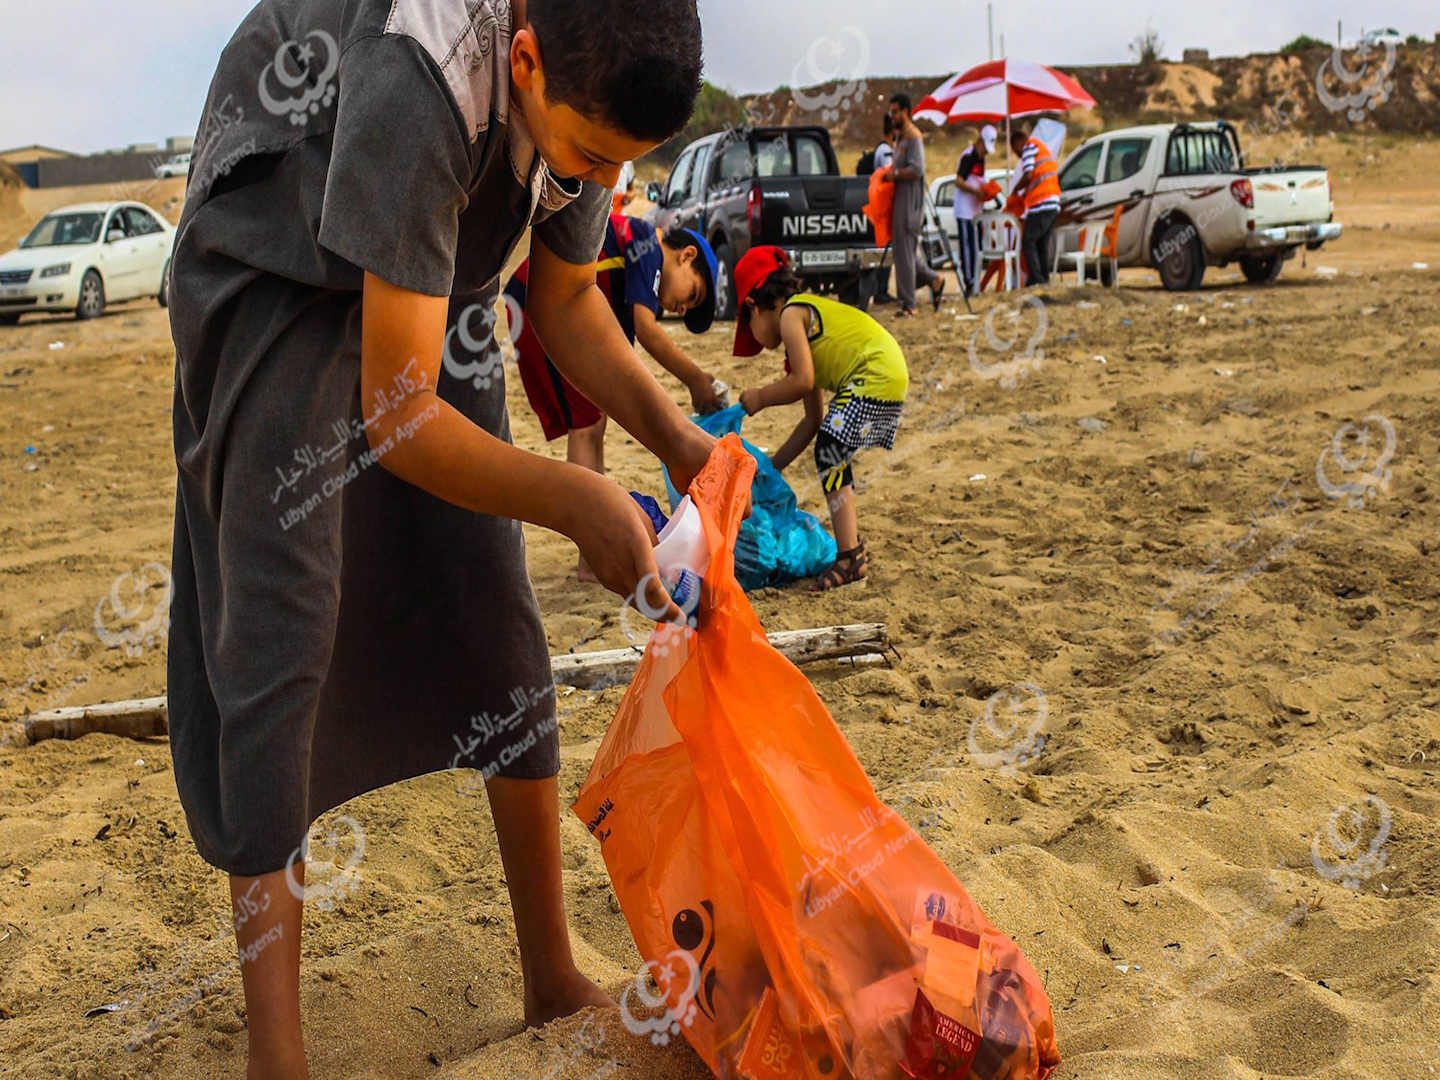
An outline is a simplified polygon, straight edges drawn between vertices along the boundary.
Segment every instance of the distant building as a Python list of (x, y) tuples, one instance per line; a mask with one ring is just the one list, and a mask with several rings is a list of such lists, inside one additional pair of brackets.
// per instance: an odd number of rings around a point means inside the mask
[(1202, 48), (1188, 48), (1183, 50), (1182, 60), (1185, 64), (1200, 65), (1208, 64), (1210, 59), (1208, 49)]
[(170, 136), (166, 142), (166, 150), (172, 154), (179, 154), (192, 152), (194, 143), (194, 136)]

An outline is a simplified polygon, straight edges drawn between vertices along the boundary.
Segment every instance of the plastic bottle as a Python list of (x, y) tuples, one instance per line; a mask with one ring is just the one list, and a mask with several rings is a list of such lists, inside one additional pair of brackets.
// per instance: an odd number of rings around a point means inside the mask
[(661, 579), (688, 620), (694, 626), (704, 574), (708, 566), (710, 552), (698, 509), (687, 494), (660, 533), (654, 554)]

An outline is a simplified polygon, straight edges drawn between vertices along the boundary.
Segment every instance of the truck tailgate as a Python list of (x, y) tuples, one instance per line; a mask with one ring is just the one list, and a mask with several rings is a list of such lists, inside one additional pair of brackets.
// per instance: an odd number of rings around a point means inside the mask
[(761, 205), (761, 242), (787, 247), (874, 246), (874, 229), (862, 210), (868, 201), (868, 177), (822, 176), (817, 177), (769, 178), (756, 181), (760, 189)]
[(1262, 229), (1274, 227), (1325, 222), (1331, 219), (1332, 209), (1328, 174), (1324, 168), (1299, 166), (1247, 169), (1254, 190), (1256, 229)]

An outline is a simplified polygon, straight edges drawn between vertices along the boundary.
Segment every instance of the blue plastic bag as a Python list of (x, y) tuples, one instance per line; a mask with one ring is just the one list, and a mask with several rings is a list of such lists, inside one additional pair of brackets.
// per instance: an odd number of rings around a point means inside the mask
[[(741, 526), (734, 551), (737, 580), (746, 591), (818, 575), (836, 560), (837, 546), (833, 538), (816, 517), (797, 508), (794, 492), (766, 455), (742, 438), (743, 447), (758, 463), (752, 489), (752, 514)], [(746, 415), (742, 406), (737, 405), (706, 416), (692, 418), (704, 431), (718, 438), (732, 432), (738, 435)], [(672, 511), (683, 495), (673, 487), (667, 470), (664, 477)]]

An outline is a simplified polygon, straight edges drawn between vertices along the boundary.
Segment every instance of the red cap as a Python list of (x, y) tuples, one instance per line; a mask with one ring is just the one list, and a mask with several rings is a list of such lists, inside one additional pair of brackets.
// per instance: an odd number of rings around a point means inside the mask
[(757, 246), (750, 249), (739, 261), (734, 269), (733, 278), (736, 294), (737, 327), (733, 353), (737, 356), (748, 357), (757, 355), (763, 351), (763, 346), (755, 337), (749, 325), (749, 310), (745, 306), (745, 300), (754, 289), (762, 285), (774, 271), (788, 268), (788, 258), (781, 248), (774, 246)]

